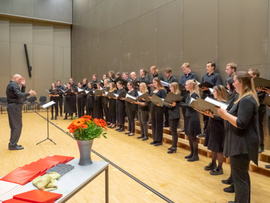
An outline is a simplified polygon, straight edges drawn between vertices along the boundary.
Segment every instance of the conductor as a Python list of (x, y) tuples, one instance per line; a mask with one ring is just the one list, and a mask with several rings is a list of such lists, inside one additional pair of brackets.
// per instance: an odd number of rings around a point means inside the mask
[[(8, 147), (9, 150), (20, 150), (24, 149), (21, 145), (17, 145), (18, 142), (21, 134), (22, 124), (22, 107), (23, 103), (27, 96), (31, 95), (35, 95), (37, 93), (33, 90), (30, 90), (29, 93), (25, 93), (25, 80), (21, 75), (17, 74), (13, 75), (12, 79), (8, 85), (6, 91), (8, 105), (7, 103), (7, 109), (9, 121), (10, 128), (11, 130), (10, 139)], [(19, 85), (21, 84), (22, 85), (21, 90), (19, 86)]]

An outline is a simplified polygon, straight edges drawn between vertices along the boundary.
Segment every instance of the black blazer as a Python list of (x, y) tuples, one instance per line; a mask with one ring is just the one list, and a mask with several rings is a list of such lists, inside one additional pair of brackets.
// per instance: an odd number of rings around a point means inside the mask
[(227, 134), (229, 142), (224, 146), (224, 153), (226, 157), (229, 157), (241, 154), (248, 154), (250, 160), (251, 160), (256, 164), (258, 164), (258, 158), (259, 140), (258, 113), (258, 106), (256, 101), (252, 95), (246, 95), (236, 104), (230, 109), (228, 113), (232, 115), (237, 117), (237, 122), (236, 120), (237, 127), (230, 124), (228, 125)]

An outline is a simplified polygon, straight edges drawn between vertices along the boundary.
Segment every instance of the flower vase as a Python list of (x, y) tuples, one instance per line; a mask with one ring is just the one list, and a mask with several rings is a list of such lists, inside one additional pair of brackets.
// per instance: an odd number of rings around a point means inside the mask
[(91, 165), (93, 163), (91, 159), (91, 152), (92, 148), (93, 140), (77, 140), (78, 148), (79, 146), (80, 156), (79, 165), (84, 166)]

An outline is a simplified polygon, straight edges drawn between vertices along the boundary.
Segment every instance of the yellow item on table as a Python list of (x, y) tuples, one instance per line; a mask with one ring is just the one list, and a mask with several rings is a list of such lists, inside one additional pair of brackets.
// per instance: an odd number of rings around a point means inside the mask
[(38, 189), (42, 190), (49, 191), (57, 189), (57, 179), (59, 179), (61, 175), (55, 172), (51, 172), (50, 174), (46, 174), (42, 176), (39, 176), (32, 181), (33, 185), (37, 187)]

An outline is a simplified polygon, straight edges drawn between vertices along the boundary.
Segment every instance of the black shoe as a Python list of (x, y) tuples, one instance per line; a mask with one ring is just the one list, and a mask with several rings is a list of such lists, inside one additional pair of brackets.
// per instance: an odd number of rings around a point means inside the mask
[(130, 134), (132, 132), (127, 132), (124, 134)]
[(67, 117), (66, 117), (62, 120), (67, 120)]
[(185, 156), (185, 159), (188, 159), (192, 157), (193, 155), (193, 153), (189, 154), (191, 155)]
[(63, 117), (62, 113), (61, 115), (60, 113), (60, 117)]
[(145, 137), (141, 140), (144, 141), (148, 140), (148, 137)]
[(118, 131), (122, 128), (118, 128), (118, 129), (115, 130)]
[(227, 203), (236, 203), (234, 201), (230, 201)]
[(216, 167), (210, 171), (210, 175), (219, 175), (223, 174), (223, 169), (221, 168)]
[(57, 116), (55, 116), (55, 120), (57, 120)]
[(155, 146), (159, 146), (163, 144), (162, 142), (157, 142), (153, 145)]
[(149, 144), (153, 145), (157, 143), (158, 142), (154, 141)]
[(193, 156), (187, 160), (190, 162), (198, 161), (199, 159), (199, 157), (197, 156)]
[(14, 147), (8, 147), (9, 150), (23, 150), (24, 148), (24, 147), (17, 145)]
[(137, 137), (137, 139), (141, 139), (145, 137), (144, 136), (141, 136)]
[(168, 124), (164, 124), (163, 127), (169, 127), (169, 125)]
[(204, 169), (204, 170), (208, 171), (213, 170), (216, 166), (217, 165), (212, 162), (210, 162), (209, 165), (205, 166)]
[(235, 192), (234, 185), (235, 184), (231, 184), (230, 186), (223, 189), (224, 192), (230, 193), (234, 193)]
[(55, 118), (51, 117), (51, 121), (52, 120)]
[(171, 148), (167, 153), (169, 154), (176, 153), (177, 149), (178, 148)]
[(197, 136), (199, 137), (205, 137), (205, 133), (202, 133)]
[(170, 150), (174, 147), (170, 147), (170, 148), (167, 149)]
[(123, 129), (125, 128), (121, 128), (117, 131), (120, 132), (126, 131)]
[(265, 165), (266, 168), (270, 169), (270, 165)]
[(259, 153), (262, 153), (264, 150), (264, 146), (259, 146)]
[(227, 180), (222, 180), (222, 182), (223, 184), (227, 184), (231, 185), (233, 182), (231, 175)]

